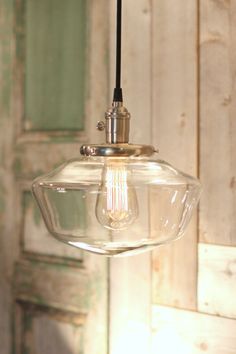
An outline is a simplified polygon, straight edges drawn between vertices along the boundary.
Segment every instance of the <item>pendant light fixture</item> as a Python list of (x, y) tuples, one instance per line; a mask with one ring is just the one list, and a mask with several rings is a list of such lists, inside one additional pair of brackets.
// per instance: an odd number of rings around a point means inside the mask
[(112, 106), (106, 113), (104, 122), (98, 122), (97, 129), (105, 132), (106, 144), (88, 144), (81, 146), (80, 151), (81, 156), (65, 163), (53, 171), (38, 178), (33, 182), (32, 190), (39, 206), (46, 225), (49, 231), (55, 238), (72, 246), (95, 253), (110, 256), (135, 253), (146, 250), (150, 250), (157, 246), (174, 240), (182, 236), (191, 217), (193, 210), (199, 199), (201, 187), (197, 179), (179, 171), (167, 163), (157, 158), (157, 151), (152, 145), (137, 145), (129, 143), (130, 114), (123, 104), (121, 81), (121, 40), (122, 0), (117, 0), (117, 34), (116, 57), (116, 82)]

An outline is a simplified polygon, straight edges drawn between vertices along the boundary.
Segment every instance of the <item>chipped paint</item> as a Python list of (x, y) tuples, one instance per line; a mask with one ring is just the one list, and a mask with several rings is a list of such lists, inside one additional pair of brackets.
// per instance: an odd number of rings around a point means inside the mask
[(13, 164), (13, 170), (16, 176), (20, 175), (22, 172), (22, 162), (20, 157), (16, 157)]
[(4, 187), (3, 184), (0, 184), (0, 213), (3, 213), (5, 210), (5, 204), (6, 192)]
[[(39, 225), (41, 218), (38, 208), (35, 206), (29, 191), (31, 179), (50, 170), (52, 166), (56, 167), (63, 162), (70, 156), (74, 157), (79, 155), (79, 148), (71, 144), (74, 141), (81, 143), (87, 139), (86, 133), (72, 130), (66, 132), (58, 129), (56, 118), (53, 119), (53, 130), (49, 130), (47, 123), (40, 118), (40, 123), (43, 131), (36, 130), (32, 116), (26, 116), (30, 123), (24, 130), (25, 93), (24, 76), (26, 72), (25, 44), (27, 40), (25, 36), (25, 6), (30, 0), (0, 0), (1, 11), (0, 16), (0, 66), (4, 69), (4, 73), (0, 71), (0, 85), (4, 84), (4, 91), (0, 101), (2, 122), (1, 126), (3, 135), (2, 144), (1, 167), (7, 172), (5, 182), (6, 190), (0, 190), (0, 210), (8, 208), (8, 214), (4, 221), (7, 231), (3, 236), (1, 242), (9, 251), (3, 251), (4, 256), (0, 261), (7, 270), (7, 281), (12, 281), (14, 297), (16, 304), (14, 311), (20, 317), (12, 333), (6, 335), (12, 342), (13, 352), (25, 354), (40, 350), (34, 346), (35, 316), (47, 316), (54, 319), (59, 323), (64, 321), (78, 328), (84, 325), (89, 307), (89, 298), (93, 297), (101, 305), (100, 297), (95, 295), (97, 286), (101, 298), (105, 287), (105, 272), (100, 272), (99, 279), (95, 282), (98, 273), (90, 271), (89, 267), (93, 263), (100, 267), (99, 262), (93, 260), (85, 271), (85, 262), (80, 258), (78, 262), (55, 256), (50, 257), (34, 254), (29, 255), (25, 249), (19, 249), (19, 234), (24, 232), (24, 213), (30, 212), (30, 223)], [(92, 314), (94, 322), (98, 322), (105, 327), (106, 315), (106, 305), (102, 297), (105, 310), (101, 315), (92, 308)], [(18, 255), (23, 265), (16, 264), (16, 270), (13, 280), (9, 276), (13, 263)], [(96, 347), (100, 348), (106, 340), (102, 332), (96, 340)], [(81, 354), (85, 351), (86, 344), (81, 337), (80, 347), (77, 349)], [(88, 278), (94, 283), (93, 294), (89, 294)], [(78, 124), (84, 124), (85, 118), (82, 114), (78, 118)], [(106, 9), (105, 1), (102, 0), (102, 5), (96, 5), (98, 9)], [(2, 12), (2, 2), (4, 9), (9, 8), (9, 15)], [(89, 331), (94, 332), (95, 324), (91, 323)], [(7, 318), (10, 308), (6, 308), (4, 314)], [(97, 11), (96, 17), (100, 16), (105, 11)], [(25, 301), (25, 308), (19, 306), (21, 301)], [(48, 8), (48, 2), (45, 0), (36, 3), (45, 3)], [(31, 305), (35, 306), (34, 312), (30, 312)], [(5, 265), (5, 255), (10, 255)], [(87, 77), (91, 80), (90, 74), (89, 67)], [(6, 30), (4, 39), (1, 32)], [(58, 0), (52, 0), (53, 4), (57, 4)], [(103, 81), (105, 76), (102, 71), (101, 76)], [(17, 337), (15, 342), (9, 337)], [(10, 353), (5, 347), (3, 342), (3, 349)], [(97, 349), (99, 353), (105, 351)], [(1, 195), (4, 199), (1, 204)], [(68, 119), (65, 114), (63, 119)], [(104, 43), (101, 37), (102, 47)], [(12, 212), (15, 206), (17, 210)], [(33, 7), (36, 2), (32, 1)], [(81, 95), (80, 100), (84, 101)], [(98, 60), (103, 65), (102, 60)], [(5, 206), (5, 196), (7, 197)]]
[(27, 331), (31, 331), (32, 329), (33, 322), (32, 317), (33, 316), (30, 316), (27, 312), (26, 315), (24, 317), (24, 330)]
[(4, 6), (1, 6), (1, 12), (2, 12), (0, 20), (0, 39), (1, 43), (0, 60), (1, 71), (0, 72), (0, 85), (1, 89), (0, 102), (1, 117), (7, 117), (10, 111), (10, 96), (11, 88), (12, 80), (11, 82), (12, 70), (12, 48), (11, 44), (12, 32), (12, 8), (13, 4), (12, 0), (4, 1)]

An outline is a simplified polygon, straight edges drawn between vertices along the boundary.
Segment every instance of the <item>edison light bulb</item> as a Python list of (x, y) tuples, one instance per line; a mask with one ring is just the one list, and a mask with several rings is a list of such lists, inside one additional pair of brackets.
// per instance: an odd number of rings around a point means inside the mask
[(136, 193), (134, 187), (129, 183), (128, 178), (129, 173), (125, 165), (120, 162), (111, 162), (105, 166), (102, 175), (102, 183), (96, 203), (96, 217), (100, 224), (106, 228), (114, 230), (121, 230), (125, 229), (137, 219), (138, 215), (138, 205)]

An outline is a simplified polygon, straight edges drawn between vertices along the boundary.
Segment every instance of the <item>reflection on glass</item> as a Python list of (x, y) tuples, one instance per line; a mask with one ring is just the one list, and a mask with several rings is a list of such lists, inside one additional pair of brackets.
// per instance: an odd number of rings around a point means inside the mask
[(36, 198), (48, 229), (54, 237), (73, 246), (95, 253), (111, 256), (141, 252), (178, 238), (183, 234), (191, 217), (194, 208), (198, 202), (201, 188), (198, 180), (175, 169), (166, 162), (149, 158), (124, 158), (84, 157), (80, 159), (71, 160), (52, 172), (35, 180), (33, 186), (33, 192)]

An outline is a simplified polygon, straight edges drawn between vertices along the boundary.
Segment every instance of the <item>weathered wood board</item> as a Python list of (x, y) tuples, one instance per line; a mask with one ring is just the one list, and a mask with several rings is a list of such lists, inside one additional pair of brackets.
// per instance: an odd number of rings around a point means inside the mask
[[(107, 44), (104, 39), (107, 35), (107, 23), (103, 21), (107, 9), (106, 1), (88, 2), (71, 0), (67, 2), (51, 0), (38, 2), (37, 0), (0, 0), (0, 154), (1, 158), (0, 173), (1, 251), (0, 262), (0, 330), (1, 354), (45, 353), (71, 354), (80, 353), (99, 354), (107, 352), (107, 306), (107, 263), (105, 259), (93, 257), (57, 243), (48, 234), (39, 215), (36, 211), (30, 196), (30, 188), (33, 178), (51, 170), (69, 158), (79, 157), (79, 145), (91, 137), (90, 123), (95, 128), (94, 120), (102, 116), (107, 97), (105, 84), (108, 76), (107, 63), (103, 61), (107, 53)], [(92, 61), (92, 52), (99, 48), (100, 57)], [(102, 99), (100, 94), (103, 86), (105, 94)], [(83, 212), (78, 205), (78, 214)], [(101, 104), (97, 104), (99, 96)], [(16, 269), (13, 274), (14, 264)]]
[(200, 219), (200, 238), (201, 242), (221, 245), (236, 246), (236, 196), (235, 192), (236, 160), (236, 123), (235, 119), (236, 111), (236, 87), (235, 83), (236, 65), (236, 43), (235, 39), (236, 27), (236, 1), (206, 1), (201, 2), (200, 21), (201, 25), (200, 40), (200, 114), (201, 118), (200, 135), (201, 146), (200, 151), (200, 175), (204, 190), (201, 198)]
[[(186, 172), (196, 176), (199, 170), (203, 188), (199, 219), (201, 244), (197, 245), (197, 216), (192, 222), (183, 239), (154, 251), (151, 265), (150, 254), (111, 261), (109, 277), (107, 272), (108, 260), (79, 252), (48, 240), (48, 234), (28, 197), (31, 179), (80, 154), (78, 145), (86, 141), (97, 142), (104, 140), (104, 135), (96, 131), (95, 127), (110, 103), (114, 80), (114, 65), (115, 1), (49, 0), (0, 0), (0, 253), (0, 353), (91, 354), (130, 354), (130, 347), (134, 342), (136, 353), (148, 353), (151, 287), (153, 303), (180, 308), (153, 307), (153, 353), (172, 354), (236, 354), (235, 262), (236, 200), (235, 190), (236, 162), (235, 156), (236, 110), (235, 70), (236, 56), (236, 1), (210, 0), (134, 0), (124, 1), (123, 78), (125, 104), (132, 114), (131, 142), (152, 143), (160, 150), (160, 157)], [(18, 261), (14, 279), (13, 270), (16, 259)], [(14, 295), (11, 287), (14, 282)]]
[(84, 122), (85, 90), (86, 60), (86, 33), (87, 29), (86, 14), (87, 1), (79, 0), (69, 0), (65, 2), (54, 0), (46, 1), (48, 0), (34, 1), (24, 0), (22, 3), (22, 13), (18, 12), (18, 19), (20, 17), (23, 23), (18, 25), (22, 25), (26, 42), (21, 46), (25, 49), (24, 53), (25, 77), (24, 83), (25, 91), (25, 106), (24, 129), (37, 131), (60, 130), (83, 130)]
[(204, 244), (199, 244), (198, 251), (199, 255), (198, 278), (198, 311), (204, 312), (224, 317), (236, 318), (236, 249), (233, 247), (229, 247)]
[[(150, 330), (151, 314), (150, 310), (151, 288), (151, 255), (149, 253), (132, 257), (115, 259), (110, 261), (110, 324), (109, 328), (110, 338), (109, 337), (110, 349), (109, 354), (129, 354), (131, 351), (137, 354), (149, 353), (150, 349)], [(123, 26), (124, 35), (123, 42), (123, 77), (122, 81), (124, 100), (124, 104), (131, 113), (131, 127), (130, 142), (143, 143), (151, 143), (151, 39), (150, 35), (151, 21), (151, 4), (149, 0), (135, 0), (135, 6), (133, 1), (123, 1), (123, 15), (124, 13)], [(110, 60), (111, 64), (110, 79), (110, 92), (113, 93), (114, 79), (114, 66), (115, 62), (114, 53), (115, 43), (114, 38), (115, 28), (114, 17), (116, 1), (112, 1), (110, 5)], [(139, 200), (140, 206), (144, 214), (147, 209), (147, 205), (143, 202)]]
[(153, 316), (154, 320), (153, 325), (153, 349), (152, 354), (174, 354), (178, 353), (185, 354), (200, 354), (204, 353), (211, 354), (235, 354), (236, 350), (236, 339), (235, 341), (236, 323), (234, 320), (217, 317), (216, 316), (204, 315), (199, 313), (164, 307), (158, 306), (153, 307)]
[[(192, 175), (197, 175), (197, 151), (198, 147), (197, 118), (197, 41), (197, 2), (186, 0), (162, 0), (153, 2), (152, 41), (152, 128), (153, 143), (160, 151), (161, 157), (178, 168)], [(184, 237), (180, 240), (170, 245), (157, 249), (153, 254), (153, 302), (189, 309), (196, 309), (197, 236), (195, 219), (191, 223)]]

